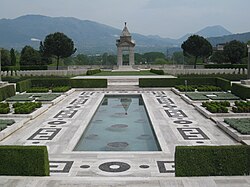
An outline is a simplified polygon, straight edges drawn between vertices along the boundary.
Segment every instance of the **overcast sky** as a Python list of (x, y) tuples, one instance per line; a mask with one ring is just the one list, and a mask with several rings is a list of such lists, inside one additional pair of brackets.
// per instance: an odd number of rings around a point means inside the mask
[(230, 31), (234, 33), (250, 32), (250, 0), (0, 0), (0, 18), (15, 18), (22, 15), (31, 14), (38, 14), (56, 17), (60, 16), (69, 17), (75, 17), (84, 20), (90, 20), (98, 22), (122, 29), (125, 21), (128, 22), (129, 31), (147, 35), (158, 35), (165, 37), (178, 38), (187, 33), (193, 33), (207, 26), (217, 25), (221, 25)]

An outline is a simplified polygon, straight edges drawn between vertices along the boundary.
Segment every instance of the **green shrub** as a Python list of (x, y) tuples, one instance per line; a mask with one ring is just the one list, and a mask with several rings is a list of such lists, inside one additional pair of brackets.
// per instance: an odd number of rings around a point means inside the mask
[(222, 90), (226, 91), (231, 90), (231, 82), (228, 80), (221, 78), (217, 78), (216, 81), (216, 85), (222, 89)]
[(31, 79), (32, 87), (43, 87), (50, 88), (64, 86), (70, 86), (70, 79), (68, 78), (38, 78), (36, 79)]
[(174, 87), (177, 85), (185, 85), (185, 82), (187, 82), (187, 85), (216, 85), (216, 78), (203, 77), (201, 78), (194, 78), (191, 77), (187, 78), (150, 78), (139, 78), (139, 86), (142, 87)]
[(25, 92), (30, 93), (44, 93), (49, 92), (49, 88), (39, 87), (33, 87), (29, 89)]
[(6, 85), (0, 88), (0, 101), (2, 101), (6, 99), (7, 98), (11, 97), (15, 95), (15, 90), (14, 85)]
[(29, 114), (35, 110), (36, 108), (40, 108), (42, 105), (39, 101), (38, 103), (36, 102), (27, 102), (23, 103), (14, 103), (13, 106), (15, 114)]
[(233, 83), (232, 86), (231, 92), (242, 99), (249, 99), (250, 97), (250, 87), (245, 86), (241, 84)]
[(70, 80), (71, 84), (71, 87), (74, 88), (107, 88), (107, 79), (72, 79)]
[(239, 69), (237, 68), (247, 69), (247, 64), (208, 64), (204, 65), (205, 68), (210, 69)]
[(93, 69), (91, 70), (87, 70), (86, 75), (93, 75), (101, 72), (101, 70), (99, 69)]
[(71, 87), (69, 86), (64, 86), (60, 87), (56, 87), (52, 88), (52, 92), (65, 92), (71, 89)]
[(4, 108), (0, 108), (0, 114), (8, 114), (10, 112), (10, 108), (8, 107)]
[(175, 175), (179, 177), (200, 176), (222, 176), (245, 175), (250, 175), (250, 146), (234, 145), (236, 146), (177, 146), (175, 152)]
[(150, 68), (150, 72), (156, 74), (160, 75), (164, 75), (164, 71), (163, 70), (151, 69)]
[(228, 108), (226, 107), (230, 107), (230, 103), (227, 101), (217, 102), (211, 101), (213, 102), (204, 102), (203, 101), (202, 106), (206, 108), (206, 110), (207, 110), (212, 113), (228, 113)]
[(233, 112), (238, 113), (250, 113), (250, 101), (245, 102), (243, 101), (235, 101), (235, 106), (232, 108)]
[[(209, 75), (205, 74), (189, 74), (187, 75), (178, 75), (178, 78), (190, 78), (190, 77), (194, 78), (194, 77), (198, 78), (202, 77), (200, 78), (204, 77), (217, 78), (217, 77), (232, 81), (238, 81), (247, 79), (247, 75), (245, 74), (207, 74)], [(219, 86), (218, 84), (217, 86)]]
[(20, 66), (20, 70), (48, 70), (48, 66), (44, 65), (38, 65), (40, 66), (37, 65), (35, 66)]
[(0, 175), (24, 176), (49, 176), (49, 164), (47, 148), (46, 146), (0, 146)]
[(29, 79), (25, 80), (24, 80), (16, 83), (16, 91), (19, 92), (23, 92), (31, 88), (32, 87), (31, 80)]

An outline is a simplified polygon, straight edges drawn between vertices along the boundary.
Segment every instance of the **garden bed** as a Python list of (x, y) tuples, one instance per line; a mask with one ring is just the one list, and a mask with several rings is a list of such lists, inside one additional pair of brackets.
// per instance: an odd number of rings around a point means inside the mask
[(228, 124), (233, 128), (235, 129), (242, 134), (246, 135), (250, 135), (250, 118), (226, 118), (228, 119), (224, 119), (224, 122)]
[(14, 96), (7, 99), (6, 100), (6, 101), (11, 102), (21, 102), (34, 101), (45, 102), (52, 101), (58, 97), (60, 96), (60, 94), (48, 93), (36, 93), (34, 94), (18, 94)]
[(213, 92), (209, 93), (205, 92), (192, 92), (190, 93), (186, 93), (185, 95), (192, 100), (196, 101), (201, 100), (216, 100), (214, 101), (221, 100), (239, 100), (239, 97), (236, 96), (231, 93), (225, 92)]

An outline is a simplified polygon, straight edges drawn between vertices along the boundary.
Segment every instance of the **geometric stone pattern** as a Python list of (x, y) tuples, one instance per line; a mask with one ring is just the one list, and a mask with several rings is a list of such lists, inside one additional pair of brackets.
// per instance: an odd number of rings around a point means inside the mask
[(122, 172), (126, 171), (130, 169), (130, 165), (126, 163), (122, 162), (108, 162), (101, 164), (99, 167), (100, 170), (107, 172)]
[(187, 115), (181, 110), (165, 110), (165, 111), (169, 117), (174, 118), (180, 118), (187, 117)]
[(157, 165), (160, 173), (174, 173), (175, 171), (175, 165), (174, 161), (157, 161)]
[(72, 166), (74, 161), (51, 161), (49, 162), (50, 172), (57, 173), (69, 173), (70, 170)]
[(199, 128), (177, 128), (177, 129), (185, 140), (209, 140), (209, 137)]
[(51, 140), (58, 134), (61, 129), (62, 128), (41, 128), (35, 132), (32, 136), (27, 139), (28, 140)]
[(78, 110), (64, 110), (60, 111), (56, 116), (53, 117), (56, 118), (71, 118), (75, 115)]

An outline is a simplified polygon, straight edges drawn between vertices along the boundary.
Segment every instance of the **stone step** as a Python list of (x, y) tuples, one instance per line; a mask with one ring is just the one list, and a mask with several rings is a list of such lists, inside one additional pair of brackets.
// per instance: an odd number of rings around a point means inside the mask
[(125, 91), (123, 90), (132, 91), (138, 91), (140, 89), (139, 86), (135, 85), (108, 85), (107, 89), (113, 91), (111, 90), (116, 91), (114, 90), (121, 91)]

